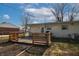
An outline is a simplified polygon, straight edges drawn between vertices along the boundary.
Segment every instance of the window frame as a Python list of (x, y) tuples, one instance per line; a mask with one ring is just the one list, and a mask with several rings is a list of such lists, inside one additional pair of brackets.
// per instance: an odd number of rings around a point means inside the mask
[(68, 30), (68, 25), (62, 25), (61, 28), (63, 30)]

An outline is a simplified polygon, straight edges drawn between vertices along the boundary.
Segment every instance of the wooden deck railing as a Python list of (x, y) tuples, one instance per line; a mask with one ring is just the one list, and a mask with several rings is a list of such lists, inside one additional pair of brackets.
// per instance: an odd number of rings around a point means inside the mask
[(53, 35), (49, 32), (50, 33), (32, 33), (32, 36), (33, 44), (46, 45), (46, 44), (49, 45), (51, 44), (51, 36)]

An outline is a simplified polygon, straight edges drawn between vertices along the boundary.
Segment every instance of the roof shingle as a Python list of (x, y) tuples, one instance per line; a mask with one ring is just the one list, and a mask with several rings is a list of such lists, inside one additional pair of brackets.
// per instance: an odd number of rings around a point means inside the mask
[(20, 28), (18, 27), (17, 26), (10, 23), (5, 22), (1, 22), (3, 23), (0, 23), (0, 27), (12, 28)]

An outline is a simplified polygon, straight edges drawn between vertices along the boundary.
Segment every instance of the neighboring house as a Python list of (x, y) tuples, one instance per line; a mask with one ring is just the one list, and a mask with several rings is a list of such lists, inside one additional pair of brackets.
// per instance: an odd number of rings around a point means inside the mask
[(19, 27), (17, 27), (17, 26), (10, 23), (5, 22), (1, 22), (3, 23), (0, 23), (0, 34), (8, 34), (12, 32), (18, 32), (19, 31)]
[(74, 21), (72, 22), (65, 22), (61, 23), (57, 22), (52, 23), (48, 23), (34, 24), (29, 24), (30, 28), (30, 31), (33, 32), (45, 32), (49, 31), (52, 32), (55, 37), (71, 37), (69, 36), (75, 33), (79, 33), (79, 21)]

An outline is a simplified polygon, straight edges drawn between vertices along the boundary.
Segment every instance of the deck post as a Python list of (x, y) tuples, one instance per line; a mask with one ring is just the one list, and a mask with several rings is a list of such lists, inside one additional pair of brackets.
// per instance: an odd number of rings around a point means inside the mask
[(32, 44), (34, 44), (34, 43), (33, 32), (32, 35)]
[(52, 33), (50, 32), (48, 32), (48, 46), (52, 45), (51, 44), (51, 39)]

